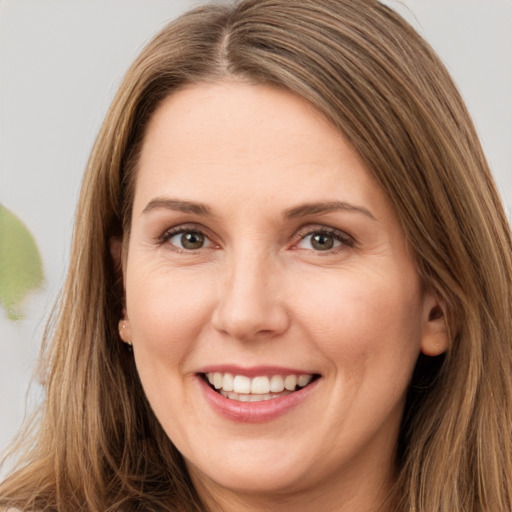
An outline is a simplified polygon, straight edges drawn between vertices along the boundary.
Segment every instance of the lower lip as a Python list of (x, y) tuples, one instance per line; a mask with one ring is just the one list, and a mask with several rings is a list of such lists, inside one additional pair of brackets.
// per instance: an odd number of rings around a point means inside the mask
[(210, 404), (217, 413), (233, 421), (245, 423), (262, 423), (271, 421), (284, 415), (304, 402), (316, 388), (320, 379), (314, 381), (305, 387), (290, 394), (268, 400), (264, 400), (256, 402), (243, 402), (226, 398), (219, 393), (213, 390), (204, 380), (201, 376), (197, 376), (198, 380), (206, 397)]

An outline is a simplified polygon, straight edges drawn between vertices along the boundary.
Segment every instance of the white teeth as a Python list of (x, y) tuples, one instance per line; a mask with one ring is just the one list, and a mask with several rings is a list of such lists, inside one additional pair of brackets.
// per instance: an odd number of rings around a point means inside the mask
[(224, 374), (224, 375), (222, 387), (225, 391), (233, 391), (233, 382), (234, 378), (232, 374), (228, 373)]
[(244, 375), (234, 375), (230, 373), (213, 372), (206, 374), (208, 382), (224, 396), (228, 398), (244, 402), (266, 400), (287, 394), (296, 390), (297, 386), (300, 388), (304, 387), (312, 381), (314, 375), (308, 374), (292, 375), (280, 376), (282, 375), (262, 376), (258, 376), (251, 378)]
[(216, 389), (219, 389), (223, 387), (223, 377), (221, 373), (216, 373), (218, 372), (214, 373), (214, 380), (213, 384)]
[(292, 391), (295, 390), (297, 383), (297, 377), (294, 375), (287, 375), (284, 380), (284, 383), (285, 389)]
[(239, 394), (235, 392), (227, 392), (221, 389), (220, 394), (225, 397), (234, 400), (244, 402), (251, 402), (264, 401), (274, 399), (278, 397), (287, 395), (293, 393), (290, 391), (285, 391), (279, 394), (272, 393), (264, 394)]
[(268, 377), (264, 376), (259, 376), (252, 379), (251, 386), (251, 394), (265, 394), (270, 392), (270, 381)]
[(312, 375), (308, 375), (307, 374), (303, 375), (300, 375), (297, 380), (297, 382), (298, 386), (303, 387), (310, 383), (312, 379)]
[(241, 393), (248, 394), (251, 392), (251, 380), (249, 377), (241, 375), (236, 375), (233, 380), (233, 391), (237, 393)]
[(282, 392), (284, 389), (284, 381), (282, 376), (278, 375), (273, 375), (270, 381), (270, 391), (273, 392)]

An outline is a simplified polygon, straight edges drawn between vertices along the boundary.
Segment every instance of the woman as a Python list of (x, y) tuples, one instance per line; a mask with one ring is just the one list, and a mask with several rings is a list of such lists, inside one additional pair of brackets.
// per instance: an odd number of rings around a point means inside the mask
[(80, 199), (69, 274), (56, 316), (48, 332), (44, 355), (47, 395), (37, 427), (24, 441), (19, 468), (0, 487), (1, 505), (26, 510), (175, 510), (472, 511), (507, 511), (512, 507), (511, 412), (512, 271), (510, 230), (470, 119), (449, 75), (425, 42), (393, 10), (369, 0), (244, 0), (232, 6), (214, 5), (197, 8), (171, 24), (150, 43), (128, 72), (108, 114), (90, 158)]

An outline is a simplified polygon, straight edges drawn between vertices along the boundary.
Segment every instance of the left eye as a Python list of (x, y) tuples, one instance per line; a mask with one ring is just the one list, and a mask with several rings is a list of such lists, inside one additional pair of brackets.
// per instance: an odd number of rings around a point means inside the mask
[(183, 231), (170, 236), (169, 236), (168, 240), (171, 244), (180, 249), (189, 250), (197, 250), (209, 246), (211, 242), (204, 234), (198, 231)]
[(303, 237), (296, 247), (303, 249), (312, 249), (316, 251), (327, 251), (338, 248), (343, 244), (347, 244), (348, 242), (341, 234), (323, 231), (315, 231)]

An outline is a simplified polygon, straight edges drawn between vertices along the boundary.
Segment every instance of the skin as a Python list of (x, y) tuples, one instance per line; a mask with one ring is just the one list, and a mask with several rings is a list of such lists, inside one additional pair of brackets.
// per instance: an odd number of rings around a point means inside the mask
[[(169, 96), (154, 114), (144, 140), (136, 184), (132, 222), (125, 273), (126, 308), (121, 335), (125, 342), (133, 342), (135, 360), (144, 390), (163, 428), (183, 455), (199, 493), (214, 510), (377, 511), (393, 481), (393, 459), (407, 386), (420, 350), (435, 356), (446, 349), (444, 319), (430, 313), (439, 307), (434, 298), (422, 292), (418, 274), (393, 207), (356, 152), (338, 132), (306, 102), (291, 93), (267, 86), (228, 81), (215, 84), (194, 84)], [(246, 367), (276, 365), (321, 375), (308, 397), (280, 417), (264, 423), (244, 423), (221, 416), (206, 399), (197, 374), (204, 366), (224, 364)], [(196, 249), (183, 249), (180, 229), (205, 233), (204, 245)], [(326, 212), (298, 211), (303, 204), (343, 202), (345, 207)], [(169, 199), (207, 205), (210, 215), (200, 211), (177, 211)], [(327, 230), (328, 250), (319, 249), (312, 238), (320, 229)]]

